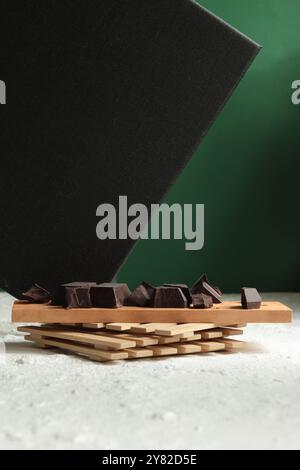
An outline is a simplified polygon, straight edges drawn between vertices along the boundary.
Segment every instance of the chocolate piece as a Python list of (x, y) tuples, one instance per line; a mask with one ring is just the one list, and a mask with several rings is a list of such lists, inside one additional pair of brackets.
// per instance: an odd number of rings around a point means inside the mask
[(213, 306), (213, 301), (212, 297), (202, 293), (200, 294), (196, 294), (192, 295), (192, 300), (193, 308), (197, 308), (201, 309), (212, 308)]
[(155, 291), (153, 306), (156, 308), (185, 308), (188, 306), (186, 298), (183, 293), (181, 289), (176, 287), (158, 287)]
[(111, 308), (115, 308), (122, 307), (127, 301), (131, 294), (127, 284), (107, 283), (103, 283), (98, 285), (90, 287), (90, 295), (92, 304), (94, 307)]
[(199, 280), (195, 282), (191, 289), (191, 294), (200, 294), (202, 293), (211, 297), (212, 297), (214, 303), (220, 303), (222, 302), (221, 298), (222, 294), (219, 288), (211, 285), (206, 274), (203, 274)]
[(261, 308), (262, 299), (256, 288), (242, 288), (241, 298), (241, 302), (244, 309), (257, 309)]
[(61, 305), (67, 308), (89, 308), (93, 306), (90, 299), (90, 287), (97, 284), (94, 282), (72, 282), (63, 285), (58, 288), (55, 293), (53, 299), (53, 305)]
[(144, 307), (150, 305), (151, 302), (153, 298), (156, 289), (149, 284), (145, 282), (142, 282), (131, 294), (129, 298), (126, 301), (126, 305), (131, 305)]
[(187, 301), (188, 307), (192, 302), (192, 298), (189, 287), (185, 284), (167, 284), (167, 283), (163, 285), (166, 287), (176, 287), (181, 289)]
[(213, 301), (213, 303), (222, 303), (221, 295), (219, 293), (216, 289), (209, 284), (205, 282), (203, 282), (202, 287), (202, 293), (211, 297), (212, 297)]
[(90, 297), (90, 287), (66, 287), (65, 290), (65, 302), (67, 306), (67, 308), (91, 308), (92, 306), (91, 300)]
[(34, 284), (28, 291), (22, 294), (26, 299), (33, 303), (50, 303), (52, 299), (50, 292), (49, 292), (45, 289), (37, 284)]

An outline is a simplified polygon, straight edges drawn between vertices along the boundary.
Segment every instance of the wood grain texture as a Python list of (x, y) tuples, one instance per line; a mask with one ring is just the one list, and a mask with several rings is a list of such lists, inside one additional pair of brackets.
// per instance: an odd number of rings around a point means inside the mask
[(114, 338), (107, 336), (98, 334), (88, 333), (84, 333), (76, 331), (68, 331), (64, 329), (54, 328), (24, 327), (20, 327), (17, 331), (29, 333), (34, 335), (38, 335), (44, 338), (47, 337), (73, 341), (75, 342), (91, 344), (97, 346), (104, 348), (115, 350), (119, 350), (132, 347), (136, 347), (136, 342), (132, 340), (129, 340), (121, 338)]
[(202, 349), (202, 352), (208, 353), (211, 352), (215, 352), (223, 350), (227, 349), (226, 348), (225, 344), (218, 342), (218, 339), (217, 341), (213, 341), (203, 342), (205, 341), (197, 342), (196, 342), (192, 344), (200, 345)]
[[(244, 333), (245, 332), (241, 329), (233, 328), (218, 328), (215, 330), (216, 333), (220, 333), (222, 337), (234, 336), (243, 335)], [(210, 334), (212, 334), (215, 332), (211, 330)]]
[(61, 340), (57, 338), (41, 338), (43, 339), (38, 341), (37, 345), (41, 344), (45, 346), (50, 346), (69, 351), (95, 359), (101, 361), (106, 361), (126, 359), (128, 358), (128, 353), (124, 351), (113, 351), (99, 350), (89, 346), (85, 345), (80, 345), (70, 341), (65, 340)]
[[(236, 324), (253, 323), (288, 323), (292, 321), (292, 310), (288, 307), (279, 302), (263, 302), (262, 309), (252, 310), (244, 310), (238, 302), (224, 302), (216, 305), (211, 309), (200, 310), (196, 309), (162, 309), (131, 307), (124, 307), (117, 309), (98, 308), (82, 309), (66, 309), (49, 305), (33, 304), (18, 301), (14, 303), (12, 313), (12, 321), (18, 323), (122, 323), (151, 323), (155, 322), (160, 323), (212, 323), (223, 326)], [(147, 333), (151, 331), (141, 331), (138, 326), (136, 332), (141, 333)]]
[(225, 346), (225, 349), (230, 351), (233, 350), (241, 350), (246, 348), (247, 347), (247, 343), (243, 341), (239, 341), (232, 339), (226, 338), (222, 338), (224, 339), (218, 339), (215, 341)]
[(211, 329), (215, 327), (217, 325), (210, 323), (205, 323), (201, 324), (197, 323), (197, 324), (186, 323), (184, 324), (177, 325), (170, 327), (161, 327), (155, 330), (155, 334), (157, 335), (168, 336), (174, 336), (179, 335), (179, 336), (184, 338), (189, 337), (193, 335), (195, 331), (199, 331)]
[[(218, 338), (222, 338), (223, 336), (223, 335), (222, 331), (209, 331), (209, 330), (201, 333), (201, 339), (206, 340), (210, 340)], [(195, 336), (197, 336), (196, 334)]]

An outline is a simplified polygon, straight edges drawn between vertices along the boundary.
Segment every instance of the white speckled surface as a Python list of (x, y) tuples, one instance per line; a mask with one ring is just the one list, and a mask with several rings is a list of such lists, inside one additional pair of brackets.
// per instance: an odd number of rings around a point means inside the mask
[(300, 448), (300, 294), (264, 294), (264, 300), (275, 299), (288, 304), (295, 310), (294, 325), (250, 325), (246, 331), (245, 339), (264, 345), (265, 352), (193, 356), (137, 361), (126, 361), (113, 364), (94, 363), (74, 356), (35, 349), (19, 335), (9, 321), (12, 298), (0, 292), (0, 449), (152, 449), (251, 449), (264, 448), (281, 449)]

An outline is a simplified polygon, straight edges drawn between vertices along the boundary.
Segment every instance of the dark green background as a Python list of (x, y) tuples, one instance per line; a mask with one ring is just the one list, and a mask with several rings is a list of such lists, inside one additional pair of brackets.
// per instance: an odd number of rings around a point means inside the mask
[(184, 251), (184, 241), (139, 241), (119, 273), (118, 280), (127, 281), (132, 287), (144, 279), (155, 284), (166, 282), (182, 282), (191, 283), (204, 271), (225, 291), (237, 291), (244, 285), (255, 286), (264, 291), (299, 291), (300, 237), (299, 191), (300, 169), (299, 135), (300, 107), (291, 104), (291, 82), (300, 78), (300, 40), (299, 36), (300, 10), (300, 0), (253, 0), (249, 2), (238, 0), (202, 0), (201, 4), (262, 45), (263, 49), (190, 162), (166, 197), (165, 202), (194, 203), (204, 203), (206, 207), (205, 232), (206, 239), (204, 250), (197, 252)]

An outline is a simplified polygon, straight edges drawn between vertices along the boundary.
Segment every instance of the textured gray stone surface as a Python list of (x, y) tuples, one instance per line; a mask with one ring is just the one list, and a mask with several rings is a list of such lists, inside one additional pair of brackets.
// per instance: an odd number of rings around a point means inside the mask
[(193, 449), (266, 448), (279, 449), (300, 448), (300, 294), (264, 294), (264, 299), (279, 299), (295, 309), (295, 319), (293, 325), (251, 325), (246, 329), (245, 339), (262, 345), (247, 353), (193, 356), (108, 364), (94, 363), (71, 355), (39, 350), (26, 343), (10, 322), (10, 311), (12, 300), (7, 294), (1, 293), (0, 298), (0, 372), (0, 449), (129, 449), (140, 448)]

